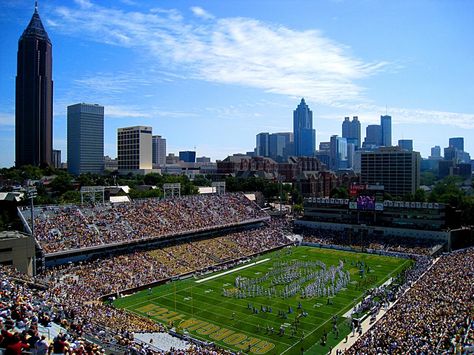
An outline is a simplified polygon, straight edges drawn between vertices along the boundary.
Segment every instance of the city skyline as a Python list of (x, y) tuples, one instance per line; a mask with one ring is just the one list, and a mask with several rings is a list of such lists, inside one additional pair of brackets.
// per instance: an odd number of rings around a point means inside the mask
[[(316, 131), (316, 145), (336, 134), (341, 136), (341, 123), (345, 116), (358, 116), (364, 133), (368, 124), (376, 124), (385, 112), (392, 116), (392, 143), (402, 139), (414, 139), (414, 149), (427, 158), (432, 146), (448, 147), (448, 137), (465, 136), (465, 151), (473, 152), (474, 143), (469, 138), (474, 131), (473, 103), (469, 102), (473, 89), (464, 78), (472, 76), (472, 43), (462, 40), (472, 29), (473, 4), (466, 2), (447, 3), (419, 2), (382, 5), (369, 2), (328, 1), (315, 4), (307, 2), (239, 2), (239, 5), (196, 2), (162, 2), (159, 9), (154, 2), (143, 1), (99, 2), (80, 0), (74, 1), (40, 1), (39, 12), (54, 47), (53, 77), (54, 83), (54, 149), (60, 149), (66, 158), (66, 106), (79, 102), (96, 103), (105, 106), (105, 155), (117, 156), (116, 128), (138, 125), (153, 126), (153, 132), (167, 138), (170, 153), (195, 148), (199, 154), (221, 160), (230, 154), (252, 150), (255, 146), (255, 135), (260, 132), (287, 132), (292, 130), (292, 110), (303, 96), (313, 112), (313, 127)], [(14, 161), (14, 82), (18, 39), (30, 20), (34, 9), (34, 1), (6, 1), (1, 4), (1, 28), (5, 41), (0, 57), (0, 130), (1, 166), (12, 166)], [(290, 18), (292, 10), (300, 13), (299, 21)], [(353, 27), (350, 19), (360, 19)]]

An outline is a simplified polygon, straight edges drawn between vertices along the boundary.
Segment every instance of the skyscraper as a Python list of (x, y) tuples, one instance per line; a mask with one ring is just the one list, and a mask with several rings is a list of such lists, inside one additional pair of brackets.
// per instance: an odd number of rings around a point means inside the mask
[(454, 138), (449, 138), (449, 147), (453, 147), (457, 150), (460, 151), (464, 151), (464, 138), (462, 137), (452, 137)]
[(347, 142), (346, 138), (340, 137), (333, 135), (330, 139), (330, 168), (334, 170), (345, 169), (347, 168)]
[(152, 169), (152, 128), (148, 126), (132, 126), (134, 127), (118, 128), (117, 132), (118, 136), (117, 144), (118, 158), (118, 170), (124, 173), (127, 172), (147, 173), (147, 171)]
[(257, 156), (268, 157), (269, 155), (269, 133), (265, 132), (263, 132), (256, 135), (256, 154)]
[(294, 111), (293, 116), (294, 147), (294, 152), (296, 156), (313, 156), (315, 152), (316, 141), (315, 138), (315, 131), (313, 128), (313, 117), (312, 112), (306, 104), (304, 98), (302, 98), (300, 103)]
[(392, 145), (392, 139), (391, 116), (387, 115), (382, 115), (380, 119), (381, 133), (381, 145), (387, 147), (393, 146)]
[(348, 116), (344, 117), (344, 120), (342, 124), (342, 137), (345, 138), (349, 138), (350, 136), (351, 128), (351, 124), (350, 117), (346, 117)]
[(269, 135), (269, 151), (268, 156), (274, 160), (278, 162), (283, 162), (290, 155), (288, 151), (290, 148), (293, 141), (293, 132), (282, 132), (280, 133), (274, 133)]
[(78, 103), (67, 107), (67, 155), (68, 171), (73, 174), (92, 173), (101, 174), (104, 169), (104, 107), (97, 104)]
[(431, 154), (430, 158), (441, 158), (441, 150), (440, 146), (435, 146), (431, 148)]
[(16, 152), (15, 161), (16, 166), (48, 164), (52, 164), (53, 110), (52, 54), (52, 45), (47, 33), (44, 28), (38, 13), (37, 6), (35, 6), (35, 11), (27, 27), (21, 36), (18, 43), (17, 64), (15, 121), (16, 136), (15, 147)]
[(368, 125), (366, 128), (366, 137), (364, 141), (364, 147), (377, 146), (377, 147), (382, 145), (382, 132), (381, 125)]
[(61, 168), (61, 150), (54, 150), (53, 148), (52, 157), (52, 164), (54, 168)]
[(179, 160), (188, 163), (195, 163), (196, 161), (196, 152), (194, 151), (180, 151), (179, 154)]
[(158, 166), (164, 166), (166, 163), (166, 139), (163, 138), (159, 135), (153, 135), (152, 138), (152, 161), (153, 165)]
[(402, 140), (398, 140), (398, 145), (402, 150), (411, 151), (409, 152), (413, 151), (413, 140), (409, 139), (400, 139)]
[(361, 125), (359, 119), (358, 121), (358, 116), (353, 116), (352, 122), (351, 120), (350, 122), (349, 117), (345, 117), (342, 126), (342, 137), (347, 139), (348, 144), (354, 144), (355, 148), (360, 148), (361, 144)]
[(410, 152), (401, 150), (399, 147), (382, 147), (375, 151), (365, 152), (361, 152), (361, 183), (374, 185), (379, 184), (384, 186), (386, 192), (394, 196), (404, 196), (409, 193), (413, 194), (420, 185), (420, 164), (421, 158), (419, 152)]

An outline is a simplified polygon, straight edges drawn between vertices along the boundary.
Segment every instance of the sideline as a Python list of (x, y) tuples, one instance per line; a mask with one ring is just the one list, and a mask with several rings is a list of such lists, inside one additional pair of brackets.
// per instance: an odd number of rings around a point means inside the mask
[(216, 278), (222, 276), (241, 270), (267, 261), (271, 259), (269, 258), (265, 258), (267, 259), (259, 260), (259, 261), (244, 265), (240, 267), (229, 270), (215, 275), (210, 276), (206, 278), (195, 281), (196, 283), (200, 283), (208, 281)]

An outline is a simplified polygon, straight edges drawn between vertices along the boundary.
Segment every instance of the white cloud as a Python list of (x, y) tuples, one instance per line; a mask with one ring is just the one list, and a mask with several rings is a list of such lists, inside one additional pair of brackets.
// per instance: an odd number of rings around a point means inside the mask
[(148, 86), (155, 82), (142, 73), (125, 72), (111, 73), (99, 73), (101, 72), (90, 75), (87, 75), (79, 79), (74, 80), (75, 85), (88, 91), (111, 93), (122, 93), (140, 86)]
[(385, 62), (365, 62), (349, 55), (346, 47), (326, 37), (318, 30), (300, 31), (248, 18), (212, 18), (202, 8), (192, 7), (193, 13), (201, 17), (206, 16), (208, 21), (196, 24), (185, 20), (177, 10), (153, 9), (149, 12), (128, 12), (95, 5), (91, 8), (72, 9), (64, 7), (57, 8), (52, 19), (59, 30), (93, 40), (139, 50), (141, 55), (157, 65), (162, 64), (189, 78), (227, 84), (235, 84), (262, 89), (267, 92), (308, 97), (315, 103), (336, 104), (364, 100), (364, 89), (356, 83), (356, 80), (373, 75), (389, 65)]
[(93, 6), (91, 2), (88, 0), (75, 0), (73, 1), (81, 7), (81, 8), (85, 9), (89, 9)]
[(126, 5), (133, 6), (138, 4), (134, 1), (130, 0), (120, 0), (120, 2)]
[(180, 111), (176, 111), (164, 110), (160, 108), (151, 108), (144, 110), (143, 108), (139, 108), (132, 106), (116, 105), (110, 104), (105, 104), (105, 117), (124, 118), (153, 118), (160, 117), (181, 118), (185, 118), (192, 117), (196, 116), (196, 113)]
[[(59, 31), (91, 40), (132, 49), (140, 53), (140, 57), (148, 66), (148, 70), (156, 73), (166, 67), (167, 77), (159, 80), (193, 79), (225, 84), (240, 85), (297, 98), (306, 97), (311, 104), (326, 105), (340, 112), (352, 112), (368, 123), (377, 123), (385, 108), (376, 105), (366, 97), (364, 87), (359, 84), (358, 80), (370, 77), (382, 71), (399, 71), (401, 63), (382, 61), (364, 61), (353, 56), (345, 45), (332, 40), (316, 29), (303, 31), (248, 18), (237, 17), (229, 18), (215, 18), (200, 7), (190, 8), (194, 15), (207, 21), (188, 21), (178, 10), (155, 8), (147, 12), (127, 11), (103, 7), (84, 0), (77, 0), (80, 8), (57, 7), (50, 21)], [(474, 114), (447, 112), (420, 109), (390, 108), (394, 123), (435, 123), (466, 128), (474, 128)], [(98, 78), (88, 77), (76, 80), (77, 85), (104, 92), (121, 93), (139, 86), (148, 85), (148, 81), (156, 82), (161, 75), (147, 75), (146, 70), (137, 76), (122, 73), (102, 75)], [(166, 116), (177, 113), (160, 112)], [(223, 112), (228, 115), (233, 112)]]
[(445, 125), (459, 127), (465, 129), (474, 129), (474, 114), (431, 110), (420, 108), (411, 108), (389, 107), (387, 108), (380, 106), (368, 104), (363, 104), (351, 108), (352, 112), (356, 112), (355, 114), (366, 124), (376, 124), (380, 123), (380, 116), (386, 113), (392, 116), (392, 124), (402, 124), (406, 125), (419, 124), (428, 124)]
[(130, 118), (147, 118), (151, 117), (151, 114), (132, 107), (122, 106), (106, 105), (104, 111), (104, 115), (107, 117)]
[(191, 7), (191, 10), (195, 16), (200, 17), (204, 19), (213, 19), (214, 17), (214, 16), (202, 8), (201, 7), (193, 6), (195, 7)]

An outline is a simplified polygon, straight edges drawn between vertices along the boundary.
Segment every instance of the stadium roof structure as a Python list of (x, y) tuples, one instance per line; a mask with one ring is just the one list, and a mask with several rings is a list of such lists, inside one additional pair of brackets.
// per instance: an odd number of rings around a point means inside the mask
[(0, 192), (0, 201), (11, 201), (20, 202), (25, 193), (21, 192)]
[(113, 203), (129, 203), (131, 202), (129, 197), (127, 196), (110, 196), (110, 202)]

